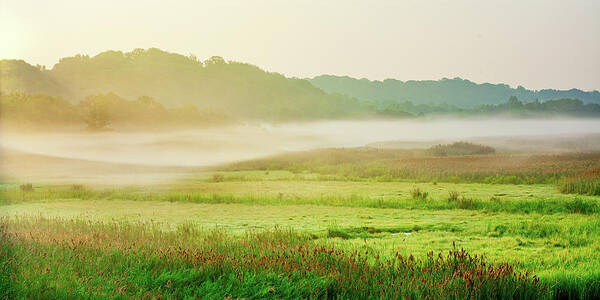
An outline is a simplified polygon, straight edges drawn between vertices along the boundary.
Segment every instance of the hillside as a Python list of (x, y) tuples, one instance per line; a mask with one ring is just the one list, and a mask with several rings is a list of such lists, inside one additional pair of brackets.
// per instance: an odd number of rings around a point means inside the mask
[(53, 95), (62, 95), (67, 96), (71, 93), (66, 88), (52, 78), (48, 71), (42, 69), (31, 65), (22, 60), (0, 60), (0, 93), (4, 94), (8, 94), (17, 92), (31, 94), (37, 94), (41, 93)]
[(558, 90), (548, 89), (536, 91), (526, 89), (521, 86), (515, 89), (505, 84), (493, 84), (487, 83), (479, 84), (459, 78), (449, 79), (417, 81), (402, 81), (391, 79), (387, 79), (383, 81), (372, 81), (365, 79), (357, 79), (345, 76), (321, 75), (308, 80), (314, 85), (328, 92), (343, 94), (363, 100), (375, 102), (399, 102), (410, 101), (416, 104), (445, 103), (462, 107), (472, 107), (485, 104), (502, 104), (511, 96), (515, 96), (522, 101), (529, 102), (536, 100), (544, 101), (567, 98), (579, 99), (586, 103), (600, 103), (600, 91), (587, 92), (576, 89), (566, 90)]
[[(478, 84), (458, 78), (435, 81), (400, 81), (391, 79), (380, 81), (323, 75), (310, 79), (289, 78), (277, 73), (268, 72), (250, 64), (228, 61), (216, 56), (200, 62), (195, 56), (185, 56), (152, 48), (147, 50), (137, 49), (130, 52), (106, 51), (95, 56), (79, 55), (63, 58), (51, 69), (31, 65), (22, 60), (0, 60), (0, 92), (5, 95), (13, 93), (40, 94), (67, 99), (73, 103), (79, 103), (89, 96), (112, 94), (128, 99), (137, 99), (146, 95), (167, 108), (182, 107), (188, 104), (193, 104), (200, 109), (241, 119), (273, 121), (346, 118), (361, 116), (377, 116), (403, 118), (426, 114), (455, 114), (506, 113), (507, 109), (513, 113), (527, 109), (535, 114), (544, 113), (578, 115), (597, 115), (600, 96), (599, 91), (587, 92), (573, 89), (568, 91), (550, 90), (533, 91), (520, 87), (515, 89), (503, 84)], [(503, 105), (513, 95), (523, 103), (532, 103), (532, 107)], [(557, 99), (566, 99), (570, 101), (552, 102)], [(550, 102), (542, 108), (540, 102)], [(570, 105), (555, 106), (564, 102)], [(597, 105), (591, 108), (582, 104)]]
[(166, 106), (178, 106), (189, 103), (195, 104), (199, 107), (223, 112), (238, 117), (276, 120), (330, 118), (349, 116), (364, 110), (359, 102), (344, 96), (329, 94), (315, 87), (303, 79), (287, 78), (280, 74), (267, 72), (253, 65), (235, 62), (228, 62), (219, 57), (213, 57), (203, 62), (192, 56), (188, 57), (155, 49), (137, 49), (130, 52), (106, 51), (93, 57), (78, 55), (61, 59), (53, 68), (47, 71), (34, 67), (22, 61), (8, 60), (2, 61), (1, 91), (5, 93), (14, 92), (21, 92), (33, 94), (42, 93), (53, 96), (61, 96), (74, 102), (79, 102), (87, 96), (112, 92), (126, 98), (136, 98), (140, 96), (149, 96)]

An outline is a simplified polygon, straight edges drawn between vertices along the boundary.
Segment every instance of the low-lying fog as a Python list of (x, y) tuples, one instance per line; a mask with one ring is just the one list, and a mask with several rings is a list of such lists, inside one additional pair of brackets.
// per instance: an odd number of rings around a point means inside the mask
[(510, 151), (528, 150), (549, 151), (582, 150), (599, 150), (600, 120), (582, 119), (509, 120), (501, 119), (439, 119), (433, 120), (359, 121), (330, 121), (303, 123), (249, 125), (220, 128), (153, 133), (125, 132), (116, 131), (97, 133), (84, 132), (76, 133), (19, 134), (3, 131), (0, 141), (0, 146), (6, 151), (14, 150), (57, 157), (109, 162), (164, 166), (205, 166), (260, 157), (286, 151), (295, 151), (326, 147), (351, 147), (368, 145), (386, 147), (418, 148), (437, 143), (464, 140), (484, 143)]

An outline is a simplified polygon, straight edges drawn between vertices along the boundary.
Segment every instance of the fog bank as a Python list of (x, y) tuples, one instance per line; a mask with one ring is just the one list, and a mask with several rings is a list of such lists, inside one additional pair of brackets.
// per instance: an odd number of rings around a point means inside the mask
[[(118, 131), (95, 133), (84, 132), (78, 133), (17, 134), (3, 131), (0, 141), (0, 147), (21, 152), (68, 158), (105, 162), (163, 166), (206, 166), (255, 158), (287, 151), (296, 151), (327, 147), (352, 147), (387, 141), (393, 141), (405, 147), (416, 147), (440, 142), (462, 140), (485, 141), (492, 144), (509, 139), (516, 139), (516, 144), (524, 146), (529, 142), (532, 149), (543, 140), (553, 140), (560, 141), (588, 135), (600, 134), (600, 120), (582, 119), (507, 120), (503, 119), (444, 119), (418, 120), (372, 121), (331, 121), (300, 123), (247, 125), (222, 128), (153, 133), (123, 132)], [(596, 145), (591, 145), (584, 150), (595, 150)]]

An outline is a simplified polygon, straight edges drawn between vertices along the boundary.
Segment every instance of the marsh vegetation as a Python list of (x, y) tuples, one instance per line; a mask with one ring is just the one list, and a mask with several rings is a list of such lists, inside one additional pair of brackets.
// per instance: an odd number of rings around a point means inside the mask
[[(462, 79), (431, 81), (374, 81), (328, 76), (307, 79), (293, 78), (215, 56), (202, 61), (193, 55), (185, 56), (153, 48), (128, 52), (106, 51), (92, 57), (83, 54), (64, 58), (50, 70), (18, 60), (0, 60), (0, 286), (0, 299), (300, 299), (593, 299), (600, 295), (600, 101), (598, 92), (513, 89), (505, 85), (476, 84)], [(445, 99), (453, 103), (427, 101)]]
[[(600, 198), (586, 189), (564, 188), (584, 179), (597, 180), (598, 153), (514, 154), (481, 154), (462, 156), (434, 156), (424, 149), (343, 148), (291, 153), (197, 170), (187, 170), (183, 177), (158, 184), (142, 183), (118, 186), (93, 183), (25, 183), (4, 186), (0, 189), (2, 229), (3, 296), (32, 298), (109, 297), (123, 298), (184, 297), (218, 298), (239, 297), (284, 298), (419, 298), (429, 294), (441, 298), (588, 298), (600, 292), (599, 220)], [(38, 168), (45, 163), (38, 158)]]

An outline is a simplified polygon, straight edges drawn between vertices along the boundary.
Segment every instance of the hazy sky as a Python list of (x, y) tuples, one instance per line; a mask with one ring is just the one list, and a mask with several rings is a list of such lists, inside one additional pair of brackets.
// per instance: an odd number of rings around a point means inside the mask
[(194, 54), (202, 59), (216, 54), (230, 60), (248, 62), (289, 76), (306, 77), (322, 74), (346, 75), (374, 79), (396, 78), (401, 80), (453, 78), (457, 76), (479, 82), (507, 83), (513, 86), (522, 85), (528, 88), (580, 88), (585, 90), (600, 89), (600, 0), (483, 1), (479, 0), (427, 1), (324, 0), (306, 1), (279, 0), (265, 1), (240, 0), (236, 1), (108, 1), (56, 0), (50, 1), (0, 0), (0, 58), (21, 58), (33, 64), (54, 65), (59, 58), (80, 53), (93, 55), (108, 49), (128, 51), (133, 49), (154, 47), (183, 54)]

